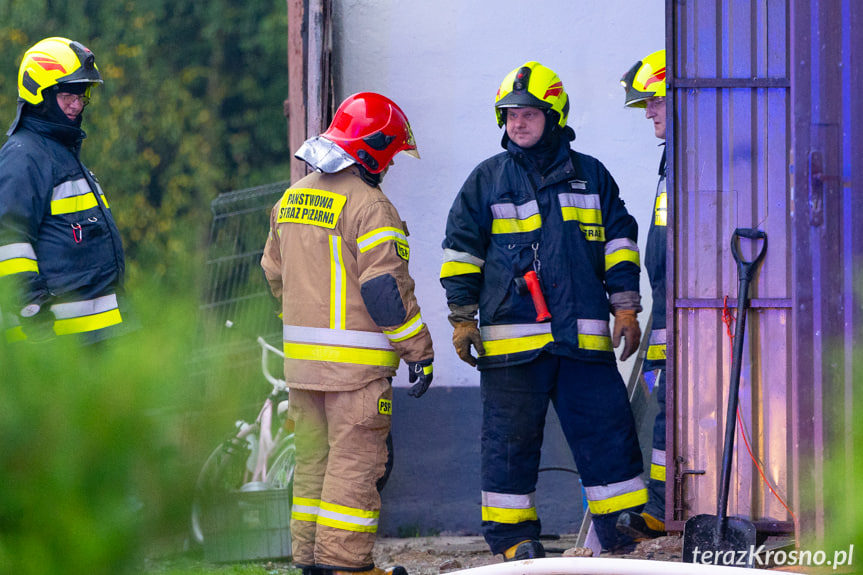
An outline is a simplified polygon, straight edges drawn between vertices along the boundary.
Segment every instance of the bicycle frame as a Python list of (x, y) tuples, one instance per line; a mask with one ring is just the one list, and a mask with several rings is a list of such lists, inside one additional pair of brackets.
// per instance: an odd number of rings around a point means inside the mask
[[(273, 388), (272, 393), (266, 398), (253, 426), (241, 421), (236, 423), (240, 429), (237, 438), (246, 439), (250, 444), (253, 456), (256, 454), (254, 466), (246, 466), (252, 474), (248, 483), (265, 481), (267, 474), (267, 465), (271, 451), (276, 443), (272, 433), (273, 398), (287, 389), (286, 382), (270, 373), (268, 364), (269, 354), (273, 353), (284, 359), (284, 353), (268, 343), (259, 335), (256, 342), (262, 347), (262, 373)], [(256, 430), (258, 431), (257, 446), (253, 441), (249, 441), (251, 433)], [(282, 406), (278, 406), (281, 414)], [(288, 403), (285, 399), (282, 403)]]

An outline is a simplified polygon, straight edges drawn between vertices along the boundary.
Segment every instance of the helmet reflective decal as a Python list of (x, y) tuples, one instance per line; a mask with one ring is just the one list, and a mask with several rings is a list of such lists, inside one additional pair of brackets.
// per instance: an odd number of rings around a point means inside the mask
[(65, 73), (68, 71), (65, 68), (60, 62), (53, 58), (45, 56), (35, 56), (32, 58), (44, 71), (59, 71)]

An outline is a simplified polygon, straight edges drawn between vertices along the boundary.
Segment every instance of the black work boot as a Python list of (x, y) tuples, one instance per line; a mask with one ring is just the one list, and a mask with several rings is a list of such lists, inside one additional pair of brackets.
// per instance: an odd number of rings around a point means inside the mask
[(526, 540), (515, 545), (504, 551), (504, 561), (515, 561), (538, 558), (544, 558), (546, 555), (543, 545), (538, 541), (532, 540)]
[(664, 522), (657, 519), (646, 513), (637, 513), (630, 511), (624, 511), (618, 518), (616, 525), (617, 531), (634, 539), (652, 539), (666, 535)]

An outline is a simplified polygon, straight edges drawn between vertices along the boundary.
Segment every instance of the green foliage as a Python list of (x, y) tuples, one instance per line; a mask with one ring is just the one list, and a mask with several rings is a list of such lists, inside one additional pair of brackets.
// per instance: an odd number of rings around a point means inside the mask
[(0, 70), (0, 126), (7, 127), (15, 115), (18, 65), (25, 50), (43, 37), (62, 36), (78, 40), (93, 50), (105, 84), (93, 90), (92, 102), (85, 112), (83, 128), (89, 133), (82, 150), (83, 162), (96, 173), (109, 200), (123, 238), (133, 286), (144, 276), (156, 276), (172, 282), (171, 270), (182, 253), (200, 250), (204, 229), (210, 219), (209, 202), (220, 193), (288, 178), (290, 159), (282, 101), (287, 95), (287, 19), (285, 2), (244, 2), (237, 0), (198, 2), (192, 0), (86, 1), (67, 3), (45, 0), (0, 0), (0, 40), (9, 58)]

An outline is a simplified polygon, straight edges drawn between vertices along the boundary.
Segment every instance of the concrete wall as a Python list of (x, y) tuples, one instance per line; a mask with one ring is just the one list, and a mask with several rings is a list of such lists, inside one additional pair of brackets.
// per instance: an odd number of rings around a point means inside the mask
[[(422, 160), (399, 156), (382, 185), (410, 227), (411, 269), (426, 322), (430, 325), (436, 348), (434, 388), (420, 401), (398, 392), (394, 421), (397, 461), (387, 494), (381, 532), (394, 535), (398, 525), (411, 526), (415, 518), (397, 515), (400, 509), (460, 501), (434, 521), (418, 521), (420, 529), (450, 530), (479, 525), (479, 394), (476, 388), (479, 374), (458, 359), (451, 345), (445, 297), (438, 280), (442, 241), (448, 210), (464, 179), (478, 162), (500, 151), (501, 129), (497, 128), (493, 107), (495, 94), (503, 76), (526, 61), (536, 60), (558, 72), (571, 99), (569, 122), (576, 132), (575, 149), (599, 158), (615, 177), (627, 206), (640, 223), (639, 242), (643, 249), (649, 223), (661, 150), (643, 111), (624, 109), (620, 78), (636, 60), (664, 46), (664, 2), (657, 0), (550, 0), (534, 5), (508, 0), (437, 0), (334, 0), (333, 5), (334, 83), (337, 101), (356, 91), (377, 91), (390, 97), (402, 107), (412, 124)], [(549, 430), (543, 464), (571, 464), (571, 457), (553, 428)], [(545, 515), (540, 501), (544, 521), (558, 531), (567, 530), (574, 516), (553, 505)], [(557, 488), (580, 514), (581, 497), (564, 478), (546, 492)], [(643, 307), (649, 310), (650, 299), (647, 278), (642, 274)], [(445, 493), (434, 486), (435, 477), (454, 485), (458, 488)], [(408, 385), (404, 366), (393, 383), (400, 388)], [(631, 369), (631, 360), (620, 368), (626, 379)], [(422, 471), (433, 463), (442, 470)], [(649, 311), (644, 311), (639, 318), (645, 324)], [(547, 459), (560, 453), (561, 462)]]

